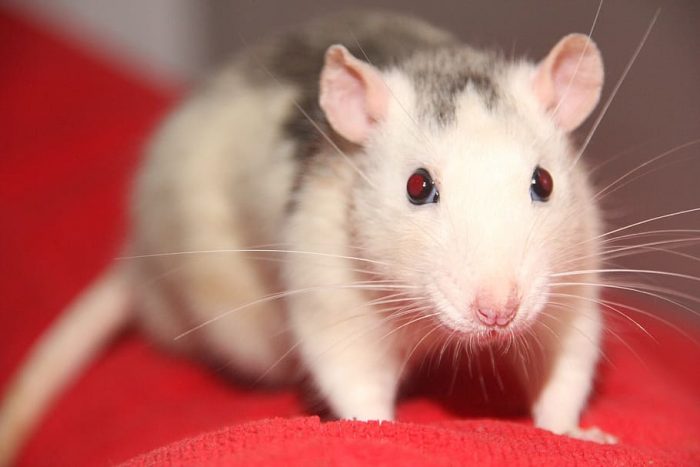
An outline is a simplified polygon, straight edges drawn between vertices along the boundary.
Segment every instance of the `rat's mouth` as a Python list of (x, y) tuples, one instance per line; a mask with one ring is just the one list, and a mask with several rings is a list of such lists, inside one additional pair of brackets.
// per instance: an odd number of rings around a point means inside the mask
[[(463, 312), (455, 306), (455, 302), (437, 281), (428, 288), (428, 292), (432, 299), (435, 308), (438, 312), (436, 319), (446, 333), (452, 336), (457, 335), (466, 340), (481, 343), (490, 343), (515, 339), (529, 327), (529, 323), (520, 316), (516, 316), (506, 324), (489, 326), (481, 323), (475, 318), (476, 314), (471, 308)], [(523, 309), (517, 313), (524, 316)]]
[(526, 325), (507, 326), (497, 329), (472, 329), (470, 330), (458, 329), (440, 320), (440, 332), (441, 338), (446, 340), (468, 348), (472, 348), (476, 350), (489, 348), (506, 351), (512, 347), (516, 347), (525, 335), (525, 330), (530, 326)]
[(488, 329), (477, 333), (477, 339), (480, 343), (487, 344), (498, 344), (510, 342), (514, 340), (519, 336), (520, 336), (523, 330), (523, 326), (509, 325), (508, 326), (496, 329)]

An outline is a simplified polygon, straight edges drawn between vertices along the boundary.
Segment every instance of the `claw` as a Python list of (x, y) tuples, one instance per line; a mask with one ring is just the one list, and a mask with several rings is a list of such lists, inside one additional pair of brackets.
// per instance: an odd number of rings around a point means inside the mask
[(602, 444), (616, 444), (619, 440), (614, 436), (603, 431), (596, 427), (582, 428), (578, 427), (565, 433), (567, 436), (578, 439)]

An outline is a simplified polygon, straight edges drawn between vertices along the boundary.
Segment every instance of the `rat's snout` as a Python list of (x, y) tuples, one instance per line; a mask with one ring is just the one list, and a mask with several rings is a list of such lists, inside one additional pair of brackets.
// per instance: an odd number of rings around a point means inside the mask
[(498, 326), (506, 326), (512, 321), (516, 314), (520, 304), (516, 293), (512, 292), (506, 300), (499, 300), (487, 295), (479, 295), (475, 300), (472, 308), (477, 318), (483, 325), (491, 327)]

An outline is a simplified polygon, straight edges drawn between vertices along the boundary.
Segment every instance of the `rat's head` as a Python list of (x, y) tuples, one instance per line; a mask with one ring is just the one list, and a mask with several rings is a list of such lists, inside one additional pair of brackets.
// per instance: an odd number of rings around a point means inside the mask
[(388, 265), (382, 275), (409, 285), (419, 303), (450, 329), (479, 336), (515, 332), (532, 322), (545, 307), (552, 273), (573, 269), (577, 258), (595, 250), (589, 241), (598, 231), (598, 218), (583, 171), (572, 164), (576, 156), (567, 136), (589, 116), (599, 99), (603, 77), (602, 62), (597, 47), (584, 35), (570, 35), (561, 40), (539, 64), (511, 61), (465, 48), (444, 49), (420, 53), (391, 69), (382, 72), (336, 45), (328, 50), (321, 78), (320, 104), (335, 132), (361, 147), (356, 160), (368, 181), (358, 177), (353, 194), (355, 236), (370, 257)]

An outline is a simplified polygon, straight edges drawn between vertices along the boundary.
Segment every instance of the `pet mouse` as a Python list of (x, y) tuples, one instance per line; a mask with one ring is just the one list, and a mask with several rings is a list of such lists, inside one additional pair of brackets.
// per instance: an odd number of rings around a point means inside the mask
[[(598, 270), (602, 219), (578, 149), (570, 136), (597, 106), (603, 83), (603, 64), (599, 50), (588, 36), (574, 33), (563, 38), (537, 63), (463, 45), (449, 33), (417, 19), (393, 14), (355, 13), (317, 20), (243, 51), (210, 78), (166, 120), (148, 146), (131, 198), (131, 229), (121, 259), (80, 296), (40, 340), (8, 389), (0, 410), (0, 463), (8, 463), (54, 397), (69, 384), (119, 329), (134, 323), (162, 347), (201, 359), (225, 362), (240, 376), (273, 383), (289, 383), (307, 375), (335, 415), (344, 419), (393, 420), (397, 388), (426, 353), (447, 345), (506, 348), (527, 389), (534, 425), (555, 433), (598, 442), (615, 442), (615, 438), (596, 428), (582, 429), (578, 422), (590, 392), (599, 356), (603, 324), (595, 272), (580, 277), (580, 285), (558, 281), (558, 272)], [(541, 347), (539, 362), (525, 361), (518, 349), (530, 342)]]

